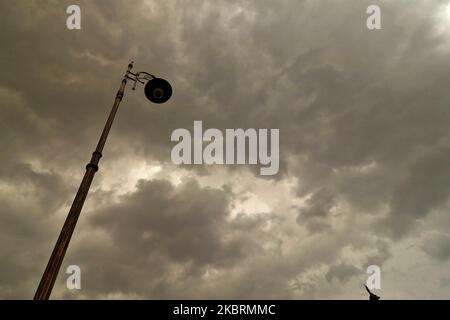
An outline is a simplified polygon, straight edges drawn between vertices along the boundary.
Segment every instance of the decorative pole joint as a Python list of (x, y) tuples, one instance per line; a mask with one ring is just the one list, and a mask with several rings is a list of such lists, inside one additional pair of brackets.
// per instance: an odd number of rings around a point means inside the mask
[(95, 164), (90, 162), (90, 164), (89, 162), (86, 166), (86, 170), (90, 169), (88, 168), (93, 168), (95, 171), (96, 173), (99, 169), (98, 165)]

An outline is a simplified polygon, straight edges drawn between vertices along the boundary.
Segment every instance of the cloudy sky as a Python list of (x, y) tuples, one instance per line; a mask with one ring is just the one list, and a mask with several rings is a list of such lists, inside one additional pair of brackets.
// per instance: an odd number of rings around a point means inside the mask
[[(375, 291), (385, 299), (450, 299), (450, 6), (447, 1), (280, 0), (181, 1), (129, 0), (0, 0), (0, 70), (0, 298), (31, 300), (97, 140), (129, 60), (134, 59), (136, 71), (147, 71), (170, 80), (175, 92), (167, 105), (149, 104), (140, 88), (126, 93), (53, 292), (52, 298), (83, 299), (233, 299), (368, 299), (363, 289), (369, 264), (381, 267), (381, 290)], [(177, 128), (193, 129), (193, 120), (202, 120), (204, 128), (280, 128), (280, 172), (274, 176), (260, 176), (258, 166), (177, 166), (172, 163), (170, 134)], [(371, 3), (381, 6), (382, 30), (371, 31), (366, 28), (366, 9)], [(67, 290), (65, 270), (70, 265), (80, 265), (82, 290)], [(81, 9), (81, 30), (66, 29), (66, 7), (77, 3)]]

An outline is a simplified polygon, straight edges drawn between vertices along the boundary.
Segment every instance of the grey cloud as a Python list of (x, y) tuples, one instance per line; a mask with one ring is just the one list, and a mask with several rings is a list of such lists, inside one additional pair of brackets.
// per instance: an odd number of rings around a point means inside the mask
[[(8, 44), (0, 53), (0, 147), (2, 207), (2, 231), (6, 243), (17, 243), (17, 257), (10, 245), (1, 247), (3, 277), (0, 286), (1, 297), (28, 297), (33, 290), (93, 147), (129, 59), (136, 60), (136, 69), (148, 71), (172, 81), (174, 97), (166, 106), (149, 105), (139, 88), (137, 92), (127, 91), (110, 135), (85, 212), (89, 218), (81, 219), (67, 260), (80, 260), (87, 269), (88, 285), (83, 297), (106, 297), (113, 293), (151, 297), (328, 297), (325, 273), (308, 275), (308, 270), (319, 270), (325, 264), (330, 279), (341, 273), (347, 284), (354, 280), (345, 276), (352, 267), (339, 256), (344, 248), (353, 248), (361, 263), (383, 263), (392, 258), (390, 249), (411, 235), (419, 220), (426, 220), (434, 210), (446, 210), (450, 182), (447, 178), (449, 131), (449, 76), (447, 35), (436, 31), (436, 15), (445, 2), (376, 1), (382, 8), (383, 30), (374, 32), (365, 29), (366, 7), (374, 1), (219, 1), (213, 5), (206, 1), (135, 1), (115, 0), (77, 1), (82, 9), (82, 31), (68, 31), (65, 27), (65, 9), (72, 1), (0, 1), (2, 42)], [(103, 166), (112, 167), (124, 158), (131, 159), (129, 170), (140, 160), (161, 163), (164, 169), (170, 161), (170, 133), (177, 128), (191, 128), (194, 120), (202, 120), (208, 128), (280, 128), (281, 174), (268, 181), (294, 182), (292, 197), (275, 191), (260, 196), (261, 201), (279, 199), (267, 213), (251, 215), (244, 210), (232, 217), (231, 211), (250, 198), (233, 194), (231, 186), (222, 189), (203, 187), (197, 181), (208, 175), (220, 179), (215, 167), (187, 167), (194, 180), (175, 186), (167, 181), (140, 181), (137, 190), (119, 198), (103, 184)], [(445, 258), (445, 238), (429, 244), (425, 250), (433, 256)], [(288, 290), (290, 280), (303, 276), (309, 279), (307, 291)], [(215, 280), (208, 286), (191, 289), (207, 273)], [(255, 175), (246, 182), (254, 187), (262, 183), (253, 167), (248, 168)], [(307, 195), (312, 196), (299, 211), (297, 201)], [(340, 209), (338, 217), (330, 214), (334, 205)], [(65, 297), (60, 282), (56, 296)]]
[(448, 234), (440, 233), (433, 233), (425, 238), (421, 245), (424, 251), (432, 257), (440, 261), (445, 261), (450, 258), (450, 237)]
[[(197, 286), (205, 286), (205, 274), (212, 270), (224, 270), (235, 267), (263, 250), (261, 246), (267, 236), (261, 229), (271, 218), (263, 215), (253, 218), (241, 214), (232, 219), (229, 215), (230, 195), (221, 189), (201, 188), (195, 180), (186, 181), (176, 187), (164, 180), (142, 181), (138, 184), (136, 192), (123, 196), (118, 204), (107, 206), (90, 218), (90, 227), (106, 232), (112, 243), (105, 245), (93, 243), (92, 249), (83, 246), (69, 258), (73, 261), (78, 261), (86, 271), (89, 282), (88, 293), (97, 295), (119, 292), (127, 294), (137, 293), (142, 297), (184, 297), (197, 294), (195, 288), (183, 287), (189, 283), (197, 282)], [(95, 252), (102, 252), (100, 260)]]
[(176, 261), (192, 260), (196, 264), (203, 265), (227, 257), (231, 257), (239, 254), (234, 247), (237, 243), (226, 244), (221, 242), (220, 233), (228, 213), (229, 200), (221, 191), (209, 190), (201, 190), (196, 181), (191, 181), (176, 189), (167, 181), (146, 182), (141, 181), (138, 187), (138, 191), (123, 200), (124, 205), (116, 208), (107, 208), (94, 217), (93, 225), (100, 225), (114, 234), (113, 239), (122, 244), (132, 244), (148, 251), (160, 250)]
[(335, 196), (329, 189), (323, 188), (312, 195), (306, 202), (306, 207), (299, 209), (299, 214), (297, 218), (297, 224), (306, 224), (310, 230), (315, 231), (320, 231), (326, 229), (330, 227), (327, 221), (330, 220), (331, 211), (336, 202), (335, 201)]
[(342, 282), (346, 282), (350, 278), (358, 274), (361, 274), (361, 270), (352, 265), (344, 264), (340, 264), (331, 266), (325, 276), (328, 281), (332, 281), (336, 279)]
[(450, 180), (446, 174), (450, 169), (448, 166), (449, 148), (445, 147), (436, 147), (433, 151), (423, 157), (410, 169), (410, 173), (399, 184), (394, 190), (390, 204), (390, 208), (391, 212), (386, 223), (391, 227), (396, 234), (403, 234), (416, 219), (424, 218), (432, 209), (436, 209), (445, 205), (450, 189)]

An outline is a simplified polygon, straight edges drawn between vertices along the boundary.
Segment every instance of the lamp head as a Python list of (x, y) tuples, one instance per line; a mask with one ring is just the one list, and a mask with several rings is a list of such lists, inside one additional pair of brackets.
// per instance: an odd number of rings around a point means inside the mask
[(152, 102), (158, 104), (164, 103), (169, 100), (172, 94), (172, 88), (169, 82), (161, 78), (154, 78), (149, 80), (145, 86), (144, 91), (147, 98)]

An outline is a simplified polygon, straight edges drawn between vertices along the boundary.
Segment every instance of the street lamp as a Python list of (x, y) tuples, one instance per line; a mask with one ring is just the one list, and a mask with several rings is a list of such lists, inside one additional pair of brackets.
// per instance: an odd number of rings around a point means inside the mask
[(124, 76), (107, 120), (95, 150), (92, 155), (90, 162), (86, 166), (86, 171), (72, 204), (48, 263), (35, 294), (34, 300), (48, 300), (69, 244), (71, 238), (94, 176), (98, 169), (99, 160), (102, 156), (102, 152), (120, 103), (124, 95), (124, 91), (128, 79), (134, 82), (132, 89), (135, 90), (137, 83), (143, 84), (147, 81), (144, 90), (146, 97), (151, 101), (158, 104), (163, 103), (170, 99), (172, 92), (171, 85), (165, 80), (154, 76), (146, 72), (140, 72), (134, 73), (130, 71), (133, 67), (133, 62), (131, 62)]

